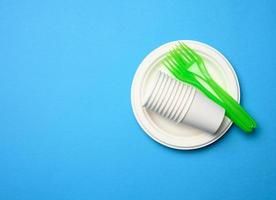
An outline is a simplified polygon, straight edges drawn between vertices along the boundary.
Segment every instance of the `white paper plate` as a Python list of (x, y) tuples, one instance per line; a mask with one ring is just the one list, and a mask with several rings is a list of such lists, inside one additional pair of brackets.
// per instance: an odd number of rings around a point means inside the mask
[[(150, 53), (141, 63), (137, 70), (132, 83), (131, 94), (131, 101), (134, 114), (138, 122), (144, 131), (154, 140), (164, 145), (175, 149), (186, 150), (198, 149), (208, 145), (214, 142), (224, 135), (230, 127), (232, 123), (226, 116), (219, 130), (215, 134), (211, 134), (184, 124), (177, 124), (174, 122), (162, 117), (155, 113), (147, 110), (142, 106), (147, 88), (151, 85), (158, 70), (166, 70), (160, 62), (164, 56), (178, 41), (174, 41), (163, 45)], [(240, 100), (240, 90), (238, 80), (235, 72), (228, 60), (219, 52), (210, 46), (200, 42), (188, 40), (182, 40), (186, 44), (193, 49), (203, 57), (207, 68), (213, 78), (235, 99), (239, 102)]]

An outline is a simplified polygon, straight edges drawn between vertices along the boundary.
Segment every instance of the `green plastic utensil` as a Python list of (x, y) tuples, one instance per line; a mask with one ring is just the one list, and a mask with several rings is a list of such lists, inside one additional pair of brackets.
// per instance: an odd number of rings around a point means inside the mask
[(198, 67), (199, 71), (198, 75), (202, 77), (202, 78), (206, 78), (206, 81), (209, 82), (213, 89), (215, 89), (222, 98), (226, 98), (223, 100), (227, 101), (238, 109), (242, 113), (241, 117), (245, 117), (244, 121), (245, 123), (247, 119), (250, 119), (251, 123), (250, 122), (252, 128), (255, 128), (256, 127), (256, 123), (250, 116), (227, 92), (223, 89), (213, 80), (205, 66), (203, 59), (193, 50), (183, 43), (180, 43), (180, 49), (183, 56), (185, 56), (186, 59), (190, 59), (190, 64), (194, 64), (192, 63), (195, 62), (197, 67)]
[[(226, 110), (226, 115), (239, 127), (246, 132), (251, 132), (256, 126), (256, 122), (221, 86), (216, 83), (209, 73), (206, 67), (202, 58), (193, 50), (183, 43), (178, 42), (180, 43), (168, 53), (164, 59), (163, 63), (170, 72), (178, 79), (184, 82), (186, 82), (194, 86), (207, 96)], [(206, 84), (210, 87), (205, 87)]]

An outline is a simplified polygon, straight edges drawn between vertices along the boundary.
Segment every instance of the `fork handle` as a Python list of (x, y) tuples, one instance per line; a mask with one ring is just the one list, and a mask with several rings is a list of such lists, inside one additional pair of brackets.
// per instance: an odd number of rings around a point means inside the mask
[(242, 106), (235, 101), (224, 89), (213, 80), (210, 80), (210, 85), (212, 88), (212, 89), (216, 91), (216, 92), (224, 103), (229, 105), (230, 106), (232, 111), (237, 113), (244, 122), (244, 123), (248, 124), (249, 127), (253, 129), (254, 128), (256, 128), (256, 121), (244, 110)]
[[(245, 124), (243, 120), (240, 118), (240, 114), (234, 110), (233, 111), (233, 107), (226, 101), (222, 101), (221, 97), (219, 100), (219, 98), (218, 98), (207, 89), (198, 81), (196, 81), (196, 85), (194, 81), (193, 85), (203, 93), (211, 99), (216, 103), (224, 108), (226, 112), (226, 116), (230, 118), (234, 123), (244, 131), (247, 132), (251, 132), (252, 130), (252, 128)], [(214, 90), (219, 97), (220, 97), (220, 96), (217, 91)], [(184, 81), (185, 83), (185, 80), (181, 80)], [(207, 83), (205, 80), (204, 81)]]

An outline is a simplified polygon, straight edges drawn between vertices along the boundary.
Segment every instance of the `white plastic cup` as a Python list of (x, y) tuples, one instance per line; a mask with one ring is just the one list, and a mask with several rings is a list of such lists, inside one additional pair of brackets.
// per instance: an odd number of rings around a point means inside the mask
[(198, 91), (195, 88), (188, 84), (186, 84), (175, 79), (163, 72), (159, 72), (156, 77), (154, 83), (150, 88), (147, 96), (144, 102), (143, 106), (150, 110), (155, 112), (165, 117), (178, 123), (184, 123), (208, 132), (213, 133), (217, 131), (221, 124), (223, 120), (225, 112), (223, 108), (216, 104)]
[(225, 112), (225, 110), (204, 95), (198, 91), (196, 90), (193, 100), (189, 107), (189, 108), (185, 114), (184, 118), (180, 121), (183, 123), (193, 126), (211, 133), (215, 133), (217, 131), (221, 124), (224, 118)]

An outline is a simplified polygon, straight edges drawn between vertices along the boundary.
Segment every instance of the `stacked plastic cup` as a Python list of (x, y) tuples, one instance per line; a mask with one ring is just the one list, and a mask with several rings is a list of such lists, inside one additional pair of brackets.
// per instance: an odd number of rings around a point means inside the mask
[(179, 81), (175, 79), (163, 72), (158, 72), (156, 79), (152, 86), (149, 90), (143, 105), (144, 107), (178, 123), (184, 123), (203, 130), (211, 133), (215, 133), (220, 126), (224, 118), (225, 110), (202, 94), (192, 86)]

